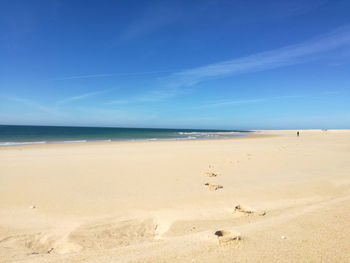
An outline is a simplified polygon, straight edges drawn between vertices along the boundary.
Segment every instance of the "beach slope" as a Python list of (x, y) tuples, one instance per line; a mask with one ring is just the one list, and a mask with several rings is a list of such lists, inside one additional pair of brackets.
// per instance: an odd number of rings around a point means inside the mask
[(57, 144), (5, 147), (0, 147), (0, 263), (11, 262), (106, 262), (315, 262), (350, 262), (350, 130), (304, 130), (298, 138), (295, 131), (263, 131), (244, 138), (213, 140), (117, 142)]

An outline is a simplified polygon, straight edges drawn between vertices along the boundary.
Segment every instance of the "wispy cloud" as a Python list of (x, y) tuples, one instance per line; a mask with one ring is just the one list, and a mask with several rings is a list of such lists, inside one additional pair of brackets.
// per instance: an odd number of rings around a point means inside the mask
[(322, 58), (322, 54), (344, 47), (350, 47), (350, 26), (344, 26), (334, 31), (309, 41), (300, 44), (289, 46), (274, 50), (259, 53), (243, 57), (212, 64), (175, 73), (165, 79), (170, 87), (181, 87), (192, 86), (209, 79), (248, 73), (262, 71), (298, 64), (304, 63)]
[(172, 87), (192, 86), (208, 79), (262, 71), (298, 64), (304, 63), (322, 58), (322, 54), (344, 47), (350, 47), (350, 26), (348, 25), (337, 29), (329, 33), (299, 44), (288, 46), (273, 50), (258, 53), (242, 57), (198, 67), (196, 68), (181, 71), (171, 70), (147, 71), (125, 72), (103, 73), (95, 74), (77, 75), (55, 78), (49, 80), (68, 80), (81, 79), (100, 78), (120, 76), (150, 75), (164, 73), (172, 73), (168, 76), (163, 78), (163, 86)]
[(53, 108), (42, 105), (29, 99), (19, 97), (3, 96), (2, 97), (6, 99), (29, 107), (32, 109), (46, 113), (53, 114), (57, 114), (58, 112), (54, 109)]
[(337, 95), (341, 93), (338, 91), (330, 91), (328, 92), (323, 92), (319, 94), (290, 95), (276, 96), (268, 97), (264, 97), (249, 99), (228, 99), (224, 100), (212, 101), (202, 104), (191, 107), (193, 109), (202, 109), (209, 108), (222, 107), (235, 105), (248, 104), (253, 104), (267, 102), (282, 100), (293, 99), (311, 98), (320, 96), (325, 95)]
[(81, 79), (100, 78), (108, 77), (127, 76), (147, 75), (175, 72), (174, 71), (176, 70), (166, 70), (160, 71), (148, 71), (128, 72), (119, 72), (109, 73), (91, 74), (81, 75), (77, 75), (62, 77), (51, 79), (49, 80), (68, 80)]
[[(181, 20), (181, 24), (196, 26), (204, 22), (211, 21), (220, 13), (220, 23), (232, 24), (239, 23), (245, 23), (255, 21), (263, 21), (281, 18), (303, 14), (315, 9), (328, 2), (325, 0), (316, 0), (307, 2), (302, 0), (296, 0), (292, 1), (288, 0), (270, 1), (262, 1), (255, 4), (260, 14), (256, 14), (252, 9), (251, 4), (247, 1), (242, 1), (238, 5), (236, 1), (187, 1), (180, 4), (176, 1), (162, 0), (150, 5), (146, 10), (121, 33), (119, 41), (125, 42), (145, 36), (177, 22)], [(228, 13), (222, 12), (222, 9), (232, 10)]]
[(176, 2), (161, 1), (155, 5), (150, 6), (140, 18), (131, 23), (121, 35), (120, 40), (124, 42), (127, 41), (132, 40), (151, 33), (176, 21), (181, 17), (181, 13), (179, 8), (176, 4)]
[[(110, 101), (106, 104), (126, 104), (163, 101), (178, 95), (187, 93), (190, 89), (189, 88), (204, 81), (217, 78), (222, 78), (236, 75), (269, 70), (287, 66), (305, 63), (326, 58), (323, 56), (329, 52), (345, 47), (350, 48), (350, 26), (344, 26), (329, 33), (299, 44), (288, 46), (243, 57), (203, 66), (173, 73), (164, 78), (158, 79), (157, 88), (142, 96), (135, 96), (125, 99), (119, 99)], [(217, 105), (211, 104), (211, 107), (222, 105), (250, 103), (257, 103), (265, 100), (265, 98), (249, 100), (222, 101), (217, 103)]]
[(143, 103), (149, 103), (162, 101), (178, 95), (180, 91), (176, 89), (159, 89), (157, 90), (153, 90), (145, 94), (131, 97), (112, 100), (106, 103), (108, 105), (122, 105), (126, 104)]
[(150, 122), (157, 118), (157, 114), (151, 111), (144, 111), (140, 112), (132, 110), (125, 111), (118, 109), (110, 109), (102, 107), (96, 107), (92, 105), (86, 106), (75, 106), (73, 110), (68, 111), (63, 108), (53, 106), (51, 107), (44, 106), (37, 102), (27, 98), (4, 95), (0, 95), (0, 99), (15, 103), (15, 105), (21, 112), (21, 114), (8, 112), (0, 112), (0, 119), (1, 123), (5, 123), (12, 124), (16, 123), (32, 125), (32, 124), (41, 125), (68, 125), (75, 126), (79, 125), (86, 126), (117, 126), (131, 127), (137, 123), (140, 125), (147, 126)]
[(191, 107), (191, 108), (196, 109), (201, 109), (219, 107), (228, 106), (232, 105), (249, 104), (253, 104), (263, 102), (268, 100), (270, 98), (257, 98), (255, 99), (247, 99), (229, 100), (221, 100), (213, 102), (210, 102), (203, 104)]
[(80, 100), (95, 96), (105, 93), (112, 90), (113, 89), (105, 89), (107, 90), (96, 91), (94, 92), (90, 92), (69, 97), (56, 102), (57, 105), (60, 105), (65, 104), (71, 102)]

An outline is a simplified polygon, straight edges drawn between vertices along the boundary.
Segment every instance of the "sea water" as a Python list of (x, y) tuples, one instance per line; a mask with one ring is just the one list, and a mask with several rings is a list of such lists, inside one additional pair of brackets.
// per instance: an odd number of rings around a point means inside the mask
[(100, 127), (75, 127), (53, 126), (30, 126), (8, 125), (0, 125), (0, 146), (8, 146), (34, 144), (57, 143), (64, 143), (102, 141), (142, 140), (184, 140), (207, 139), (213, 139), (238, 137), (247, 135), (249, 131), (231, 130), (178, 129), (143, 128), (122, 128)]

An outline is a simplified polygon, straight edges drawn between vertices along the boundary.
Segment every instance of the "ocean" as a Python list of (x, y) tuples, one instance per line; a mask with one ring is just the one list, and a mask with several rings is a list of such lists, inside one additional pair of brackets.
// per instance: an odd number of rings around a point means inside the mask
[(33, 144), (60, 143), (107, 141), (143, 140), (184, 140), (207, 139), (212, 139), (227, 138), (245, 136), (250, 132), (248, 131), (232, 130), (213, 130), (191, 129), (167, 129), (145, 128), (117, 128), (95, 127), (75, 127), (53, 126), (30, 126), (8, 125), (0, 125), (0, 146), (28, 145)]

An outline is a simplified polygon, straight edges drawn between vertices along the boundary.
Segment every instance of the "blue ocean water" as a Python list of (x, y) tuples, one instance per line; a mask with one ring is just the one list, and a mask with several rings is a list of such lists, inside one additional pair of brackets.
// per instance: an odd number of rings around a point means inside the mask
[(52, 126), (28, 126), (6, 125), (0, 125), (0, 146), (6, 146), (32, 144), (58, 143), (73, 142), (109, 141), (132, 140), (173, 140), (206, 139), (212, 139), (237, 137), (246, 135), (249, 131), (229, 130), (211, 130), (189, 129), (165, 129), (143, 128), (115, 128), (93, 127), (74, 127)]

